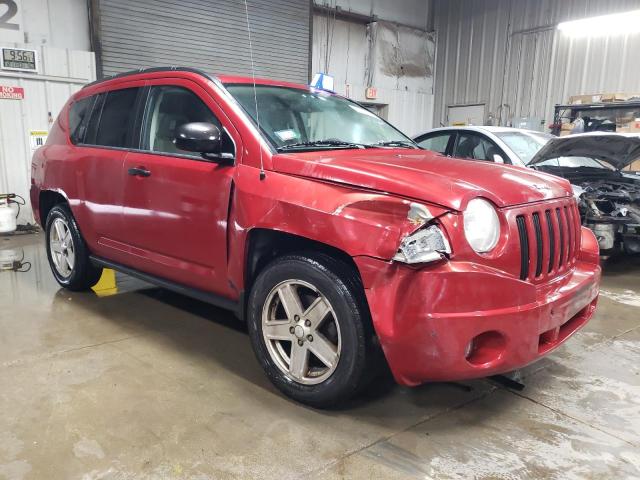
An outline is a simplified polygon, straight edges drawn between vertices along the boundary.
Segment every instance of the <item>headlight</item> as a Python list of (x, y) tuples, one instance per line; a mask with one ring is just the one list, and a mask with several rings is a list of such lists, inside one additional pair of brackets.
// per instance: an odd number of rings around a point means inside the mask
[(467, 241), (476, 252), (481, 253), (490, 251), (497, 245), (500, 234), (500, 222), (496, 210), (491, 203), (481, 198), (477, 198), (470, 201), (464, 213), (464, 230)]
[(435, 225), (431, 225), (416, 232), (404, 238), (397, 253), (394, 257), (394, 260), (410, 264), (431, 262), (442, 259), (445, 253), (450, 255), (451, 251), (448, 241), (439, 227)]

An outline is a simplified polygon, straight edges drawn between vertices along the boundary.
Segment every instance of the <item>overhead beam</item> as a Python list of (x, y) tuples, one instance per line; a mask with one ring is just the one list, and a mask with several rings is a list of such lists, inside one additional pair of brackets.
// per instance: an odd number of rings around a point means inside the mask
[(365, 24), (365, 25), (379, 20), (376, 15), (367, 15), (354, 12), (350, 10), (345, 10), (338, 6), (334, 7), (331, 7), (327, 5), (319, 5), (314, 2), (313, 7), (314, 13), (318, 13), (336, 18), (336, 19), (348, 21), (355, 23)]

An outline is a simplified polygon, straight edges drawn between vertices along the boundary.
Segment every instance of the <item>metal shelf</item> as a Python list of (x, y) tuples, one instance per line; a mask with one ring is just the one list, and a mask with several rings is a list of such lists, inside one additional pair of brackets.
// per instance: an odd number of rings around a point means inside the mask
[[(580, 104), (559, 104), (555, 105), (554, 110), (553, 128), (551, 128), (551, 133), (559, 136), (561, 128), (560, 126), (562, 118), (568, 118), (572, 122), (574, 121), (579, 111), (600, 110), (612, 110), (616, 109), (631, 110), (636, 109), (640, 110), (640, 100), (636, 101), (619, 101), (602, 103)], [(569, 115), (566, 114), (570, 111)]]

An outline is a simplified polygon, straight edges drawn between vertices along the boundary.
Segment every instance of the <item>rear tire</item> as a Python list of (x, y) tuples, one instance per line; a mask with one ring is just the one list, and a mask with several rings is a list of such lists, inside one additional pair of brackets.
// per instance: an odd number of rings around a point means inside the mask
[(80, 291), (88, 289), (97, 283), (102, 273), (102, 268), (92, 264), (89, 258), (89, 252), (68, 206), (64, 204), (58, 204), (51, 209), (47, 217), (45, 229), (47, 257), (53, 274), (56, 280), (62, 287), (75, 291)]
[(339, 405), (355, 395), (373, 378), (377, 364), (372, 343), (373, 333), (368, 309), (361, 285), (354, 268), (325, 254), (294, 254), (275, 259), (260, 272), (251, 291), (248, 304), (248, 329), (255, 354), (272, 383), (287, 396), (302, 403), (319, 408), (326, 408)]

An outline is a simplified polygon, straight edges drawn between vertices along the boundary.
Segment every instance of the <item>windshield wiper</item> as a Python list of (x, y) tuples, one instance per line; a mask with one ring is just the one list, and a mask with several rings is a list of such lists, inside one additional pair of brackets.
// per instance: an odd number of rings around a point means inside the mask
[(333, 147), (352, 148), (356, 148), (360, 149), (367, 148), (367, 145), (343, 141), (339, 140), (328, 139), (322, 140), (295, 143), (281, 146), (277, 148), (278, 152), (293, 150), (300, 150), (318, 148), (329, 148)]
[(395, 140), (393, 141), (383, 141), (372, 144), (366, 145), (369, 147), (392, 147), (407, 148), (416, 149), (417, 147), (413, 142), (405, 140)]

